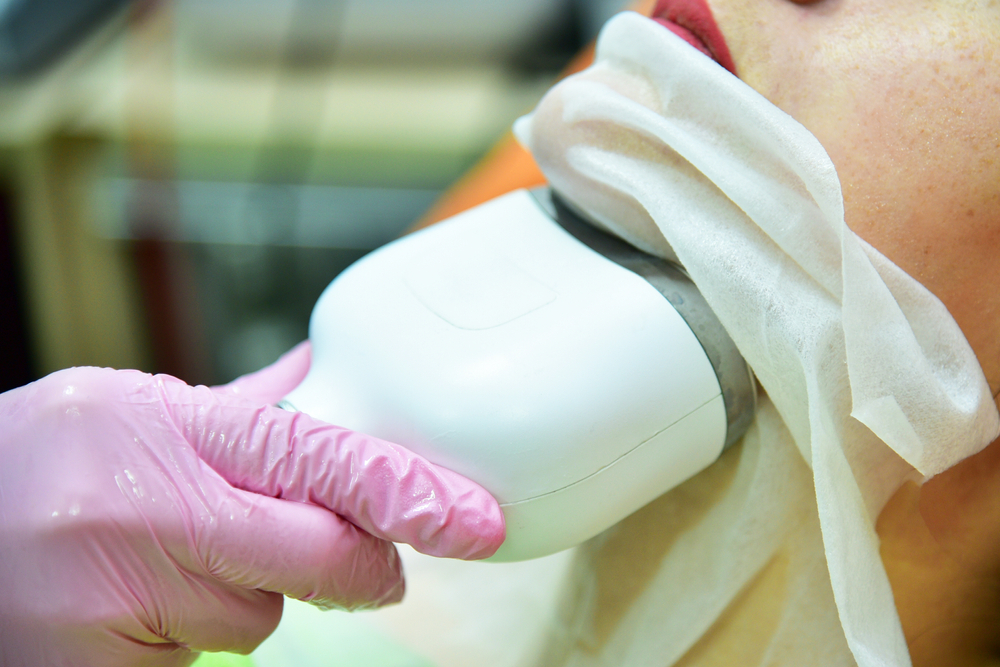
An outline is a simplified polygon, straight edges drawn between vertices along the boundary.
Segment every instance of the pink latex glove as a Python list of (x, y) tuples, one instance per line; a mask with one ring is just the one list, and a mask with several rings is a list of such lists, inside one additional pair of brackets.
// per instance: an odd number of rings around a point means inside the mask
[(392, 541), (406, 542), (431, 555), (475, 559), (491, 555), (503, 540), (503, 518), (495, 501), (480, 487), (397, 446), (270, 406), (300, 382), (309, 366), (309, 346), (298, 347), (269, 368), (221, 388), (191, 387), (172, 377), (96, 368), (68, 369), (0, 396), (0, 665), (6, 667), (66, 665), (189, 665), (200, 651), (250, 652), (277, 626), (284, 594), (328, 607), (362, 608), (398, 601), (404, 592), (401, 568)]

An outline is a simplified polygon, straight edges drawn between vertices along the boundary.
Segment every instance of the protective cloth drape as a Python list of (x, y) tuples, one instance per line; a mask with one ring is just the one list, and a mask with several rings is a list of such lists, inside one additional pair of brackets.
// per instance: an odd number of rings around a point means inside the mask
[[(711, 624), (777, 562), (798, 563), (795, 575), (783, 575), (784, 586), (832, 587), (842, 635), (859, 666), (909, 665), (909, 658), (878, 549), (874, 521), (885, 502), (905, 479), (930, 477), (983, 448), (997, 436), (1000, 419), (975, 355), (947, 310), (931, 293), (852, 232), (845, 223), (842, 194), (834, 166), (818, 141), (801, 125), (716, 64), (653, 21), (626, 12), (609, 21), (600, 37), (595, 65), (555, 86), (532, 113), (514, 126), (518, 138), (532, 152), (554, 189), (592, 220), (639, 247), (682, 263), (754, 370), (777, 412), (765, 406), (753, 442), (738, 456), (775, 457), (785, 431), (809, 467), (795, 473), (792, 461), (753, 466), (754, 482), (766, 498), (766, 511), (748, 513), (734, 500), (727, 511), (717, 503), (697, 521), (715, 522), (715, 529), (686, 530), (657, 563), (657, 570), (626, 607), (645, 618), (623, 623), (588, 650), (580, 637), (597, 635), (565, 622), (563, 632), (577, 635), (576, 648), (548, 664), (671, 664), (703, 639)], [(708, 591), (699, 610), (670, 599), (636, 602), (650, 591), (667, 594), (653, 584), (659, 575), (695, 582), (714, 581), (705, 570), (742, 557), (732, 539), (736, 523), (754, 519), (740, 530), (747, 554), (769, 539), (780, 546), (732, 576), (719, 590)], [(810, 516), (799, 516), (814, 491), (815, 540), (821, 532), (826, 570), (817, 575), (810, 554)], [(657, 539), (654, 521), (631, 533), (636, 550)], [(778, 516), (785, 517), (780, 536), (767, 531)], [(661, 636), (656, 652), (635, 647)], [(802, 475), (811, 483), (805, 496), (795, 481)], [(833, 652), (839, 639), (821, 634)], [(587, 574), (576, 573), (578, 594)], [(682, 590), (684, 596), (699, 596), (699, 590)]]

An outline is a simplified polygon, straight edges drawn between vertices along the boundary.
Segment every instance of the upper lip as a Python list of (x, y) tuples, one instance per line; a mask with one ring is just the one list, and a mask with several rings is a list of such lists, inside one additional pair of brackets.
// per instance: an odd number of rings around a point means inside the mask
[(727, 45), (708, 5), (705, 0), (658, 0), (651, 18), (665, 20), (689, 31), (703, 44), (719, 64), (735, 75), (736, 69)]

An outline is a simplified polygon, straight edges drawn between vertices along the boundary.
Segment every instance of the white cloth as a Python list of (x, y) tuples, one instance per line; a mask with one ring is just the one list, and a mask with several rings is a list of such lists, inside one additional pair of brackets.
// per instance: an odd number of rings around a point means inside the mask
[(757, 418), (740, 445), (728, 450), (718, 462), (576, 550), (546, 649), (527, 663), (535, 667), (657, 666), (696, 667), (782, 667), (810, 665), (849, 667), (855, 664), (842, 633), (826, 569), (810, 472), (769, 399), (762, 397)]
[[(1000, 418), (974, 353), (944, 306), (928, 291), (847, 228), (838, 176), (824, 149), (806, 129), (718, 65), (651, 20), (628, 12), (610, 20), (600, 36), (595, 65), (555, 86), (532, 113), (514, 127), (519, 140), (530, 149), (553, 187), (587, 216), (637, 246), (682, 262), (756, 373), (805, 460), (809, 462), (828, 572), (844, 636), (859, 666), (909, 665), (909, 658), (879, 553), (874, 521), (887, 499), (909, 475), (921, 480), (947, 468), (992, 442), (1000, 429)], [(579, 664), (662, 664), (662, 652), (635, 651), (641, 624), (659, 623), (664, 645), (692, 647), (706, 630), (705, 622), (681, 623), (671, 618), (671, 599), (649, 601), (644, 611), (658, 618), (621, 626), (621, 649), (593, 653)], [(703, 543), (668, 553), (659, 569), (691, 567), (690, 580), (704, 580), (711, 550), (721, 545), (706, 537)], [(782, 466), (759, 470), (775, 499), (796, 503), (801, 495), (787, 489)], [(717, 597), (734, 600), (754, 574), (749, 564)], [(716, 517), (720, 527), (741, 520), (736, 506)]]

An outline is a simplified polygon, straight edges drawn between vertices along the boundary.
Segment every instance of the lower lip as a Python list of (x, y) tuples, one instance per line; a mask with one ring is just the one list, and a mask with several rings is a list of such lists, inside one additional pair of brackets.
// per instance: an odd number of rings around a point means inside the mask
[(704, 43), (691, 31), (677, 24), (662, 18), (654, 18), (653, 20), (666, 28), (684, 40), (689, 44), (707, 56), (715, 60), (715, 57)]

